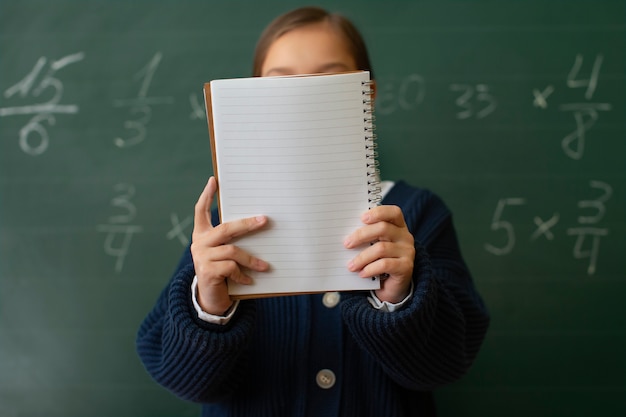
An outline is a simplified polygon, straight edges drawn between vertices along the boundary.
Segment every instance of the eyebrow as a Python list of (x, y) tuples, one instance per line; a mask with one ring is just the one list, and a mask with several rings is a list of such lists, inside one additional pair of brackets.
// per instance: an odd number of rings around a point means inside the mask
[[(347, 71), (351, 67), (341, 62), (330, 62), (318, 67), (314, 73), (321, 73), (330, 72), (329, 70), (337, 68)], [(294, 74), (297, 72), (289, 67), (276, 67), (270, 69), (264, 73), (265, 76), (274, 75), (283, 75)]]
[(332, 62), (334, 63), (329, 63), (319, 68), (318, 67), (319, 72), (327, 72), (327, 70), (334, 68), (340, 68), (344, 70), (346, 70), (350, 69), (350, 67), (344, 63), (340, 62)]
[(277, 68), (272, 68), (261, 75), (264, 75), (262, 76), (277, 75), (281, 75), (290, 74), (294, 72), (288, 68), (284, 67), (275, 67)]

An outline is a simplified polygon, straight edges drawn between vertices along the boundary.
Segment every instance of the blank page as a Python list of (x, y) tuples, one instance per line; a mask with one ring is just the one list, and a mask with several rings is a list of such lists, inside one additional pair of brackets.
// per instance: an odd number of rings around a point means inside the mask
[(232, 296), (266, 295), (380, 288), (378, 280), (360, 277), (347, 269), (348, 262), (362, 249), (348, 250), (343, 247), (344, 238), (361, 226), (360, 217), (368, 208), (368, 166), (365, 131), (371, 121), (364, 117), (364, 88), (363, 82), (369, 82), (369, 72), (357, 72), (345, 74), (217, 80), (210, 83), (210, 93), (207, 97), (213, 131), (214, 171), (219, 181), (219, 205), (222, 222), (260, 215), (268, 215), (269, 225), (261, 231), (241, 237), (233, 243), (270, 264), (270, 271), (259, 273), (248, 271), (255, 283), (248, 286), (229, 282), (229, 290)]

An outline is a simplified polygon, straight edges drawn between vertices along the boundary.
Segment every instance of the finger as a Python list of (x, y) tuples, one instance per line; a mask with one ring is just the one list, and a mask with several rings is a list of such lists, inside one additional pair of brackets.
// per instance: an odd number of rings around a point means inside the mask
[[(412, 267), (415, 256), (415, 248), (411, 245), (402, 243), (388, 242), (384, 242), (380, 241), (366, 248), (357, 254), (349, 263), (349, 269), (354, 272), (363, 269), (368, 265), (382, 259), (399, 259), (403, 267)], [(390, 270), (381, 272), (395, 273), (395, 270)]]
[(238, 284), (247, 285), (249, 285), (253, 283), (253, 278), (243, 272), (240, 268), (237, 268), (236, 272), (228, 277), (228, 279)]
[(409, 276), (412, 271), (412, 265), (409, 265), (407, 258), (382, 258), (368, 264), (358, 271), (360, 277), (365, 278), (376, 276), (386, 276), (389, 278), (395, 278), (405, 276)]
[[(362, 270), (368, 265), (378, 260), (388, 258), (388, 259), (400, 257), (402, 255), (402, 251), (395, 244), (387, 242), (377, 242), (377, 243), (366, 248), (359, 253), (349, 262), (348, 267), (350, 271), (354, 272)], [(382, 271), (386, 273), (390, 271)]]
[(344, 240), (344, 246), (349, 249), (351, 249), (366, 244), (382, 240), (387, 241), (393, 240), (397, 227), (389, 223), (383, 222), (379, 222), (374, 224), (365, 226), (358, 229), (350, 235)]
[(394, 276), (394, 269), (393, 265), (395, 260), (394, 259), (384, 258), (376, 261), (372, 263), (367, 264), (364, 268), (359, 271), (359, 276), (363, 278), (368, 278), (373, 277), (380, 276), (384, 274), (390, 276)]
[(234, 261), (239, 265), (246, 268), (261, 272), (269, 270), (269, 264), (263, 260), (251, 255), (242, 249), (234, 245), (222, 245), (215, 248), (212, 252), (209, 260), (214, 261), (220, 261), (229, 260)]
[(387, 222), (393, 224), (398, 227), (406, 227), (406, 223), (404, 219), (404, 216), (401, 210), (398, 206), (390, 205), (381, 205), (373, 208), (364, 213), (361, 219), (365, 224), (373, 224), (379, 222)]
[(224, 279), (229, 279), (237, 283), (247, 285), (252, 283), (252, 279), (249, 275), (245, 274), (237, 263), (233, 261), (229, 261), (225, 260), (225, 261), (216, 262), (212, 264), (213, 271), (215, 280), (208, 280), (220, 285)]
[(258, 216), (236, 220), (218, 225), (214, 230), (214, 232), (206, 243), (211, 246), (223, 245), (231, 241), (233, 238), (238, 237), (259, 229), (263, 227), (267, 224), (268, 220), (266, 216)]
[(205, 230), (212, 227), (211, 220), (211, 207), (214, 196), (217, 190), (217, 183), (214, 177), (212, 175), (208, 181), (195, 206), (194, 213), (194, 229)]

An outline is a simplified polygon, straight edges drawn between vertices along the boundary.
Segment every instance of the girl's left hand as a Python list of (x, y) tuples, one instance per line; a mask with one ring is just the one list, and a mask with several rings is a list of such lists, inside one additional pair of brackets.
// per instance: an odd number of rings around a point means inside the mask
[(379, 300), (394, 303), (399, 303), (409, 294), (414, 264), (415, 254), (414, 239), (407, 227), (402, 212), (398, 206), (382, 205), (369, 210), (362, 215), (361, 219), (365, 226), (359, 228), (345, 239), (344, 246), (349, 249), (357, 247), (364, 244), (373, 243), (361, 252), (349, 262), (348, 269), (353, 272), (359, 272), (360, 277), (367, 278), (384, 274), (388, 277), (381, 281), (381, 288), (375, 292)]

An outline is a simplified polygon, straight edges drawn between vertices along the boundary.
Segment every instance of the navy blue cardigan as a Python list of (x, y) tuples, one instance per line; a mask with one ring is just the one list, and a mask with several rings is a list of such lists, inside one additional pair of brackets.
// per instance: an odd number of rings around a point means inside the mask
[[(456, 380), (467, 371), (475, 358), (488, 327), (489, 317), (460, 253), (450, 213), (441, 200), (431, 192), (398, 181), (385, 197), (383, 204), (398, 205), (402, 210), (409, 229), (415, 238), (416, 256), (413, 276), (414, 295), (401, 310), (390, 313), (375, 310), (367, 300), (368, 292), (342, 292), (340, 304), (333, 308), (324, 307), (319, 294), (280, 297), (241, 301), (233, 319), (226, 325), (210, 324), (199, 319), (192, 303), (191, 283), (195, 274), (189, 248), (184, 254), (177, 271), (140, 327), (137, 339), (137, 349), (144, 366), (154, 379), (180, 397), (203, 404), (203, 416), (368, 416), (383, 417), (435, 415), (432, 389)], [(316, 375), (320, 369), (332, 369), (337, 381), (330, 389), (321, 389), (316, 382)]]

